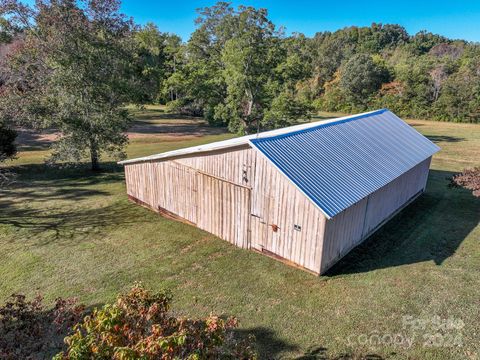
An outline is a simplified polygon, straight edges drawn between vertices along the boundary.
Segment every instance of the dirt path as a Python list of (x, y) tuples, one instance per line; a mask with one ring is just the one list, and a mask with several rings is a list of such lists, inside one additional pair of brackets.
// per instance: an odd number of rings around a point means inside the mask
[[(127, 134), (130, 139), (145, 138), (165, 138), (165, 140), (171, 140), (179, 137), (183, 139), (203, 136), (208, 135), (218, 135), (226, 132), (225, 128), (212, 127), (204, 120), (200, 118), (195, 118), (183, 117), (176, 115), (165, 114), (159, 115), (155, 114), (154, 116), (136, 116), (136, 119)], [(53, 129), (49, 130), (37, 131), (21, 128), (18, 131), (17, 143), (20, 150), (38, 150), (47, 149), (53, 141), (54, 141), (60, 136), (59, 132)]]

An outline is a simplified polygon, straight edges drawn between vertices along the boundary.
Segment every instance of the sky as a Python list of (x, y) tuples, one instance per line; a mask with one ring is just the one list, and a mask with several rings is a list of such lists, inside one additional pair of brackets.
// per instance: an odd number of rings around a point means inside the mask
[[(369, 26), (373, 22), (386, 24), (391, 23), (399, 24), (405, 27), (411, 35), (421, 30), (425, 30), (452, 38), (480, 42), (480, 0), (397, 0), (393, 1), (383, 0), (363, 1), (341, 0), (320, 0), (316, 1), (294, 0), (287, 1), (283, 0), (247, 0), (231, 2), (236, 6), (240, 4), (269, 9), (269, 17), (276, 25), (285, 27), (287, 34), (294, 32), (300, 32), (312, 37), (318, 31), (333, 31), (348, 26)], [(122, 12), (129, 16), (133, 17), (136, 22), (142, 24), (149, 22), (156, 23), (161, 32), (171, 32), (181, 36), (183, 40), (187, 41), (190, 35), (195, 29), (194, 20), (197, 16), (195, 9), (214, 5), (216, 1), (169, 0), (165, 1), (143, 0), (122, 0)], [(25, 0), (25, 2), (32, 4), (35, 0)]]
[[(293, 32), (300, 32), (312, 37), (318, 31), (333, 31), (350, 25), (363, 26), (369, 26), (372, 22), (381, 23), (395, 23), (404, 26), (409, 33), (413, 34), (421, 30), (425, 30), (452, 38), (480, 42), (480, 0), (438, 0), (434, 1), (430, 0), (362, 1), (341, 0), (315, 1), (296, 0), (282, 1), (261, 1), (248, 0), (244, 1), (233, 1), (233, 5), (249, 5), (268, 9), (270, 19), (277, 25), (283, 25), (286, 29), (287, 34)], [(122, 11), (140, 24), (155, 22), (162, 32), (172, 32), (181, 36), (184, 41), (188, 40), (190, 34), (195, 28), (196, 8), (215, 5), (215, 1), (200, 1), (180, 0), (174, 1), (130, 0), (122, 0)]]

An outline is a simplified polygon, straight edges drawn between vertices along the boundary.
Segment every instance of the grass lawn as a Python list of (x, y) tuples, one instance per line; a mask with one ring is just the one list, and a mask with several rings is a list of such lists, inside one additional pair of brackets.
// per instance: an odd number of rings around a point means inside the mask
[[(199, 229), (167, 219), (127, 201), (122, 168), (110, 162), (102, 173), (94, 174), (82, 167), (75, 169), (55, 169), (44, 167), (43, 162), (48, 153), (48, 140), (33, 134), (22, 134), (20, 152), (14, 163), (18, 176), (17, 183), (0, 192), (0, 303), (15, 291), (32, 295), (40, 291), (50, 301), (59, 296), (77, 296), (86, 305), (101, 305), (138, 280), (153, 289), (167, 287), (173, 289), (175, 308), (180, 314), (195, 317), (214, 313), (238, 316), (240, 323), (240, 333), (252, 333), (256, 335), (259, 352), (265, 358), (290, 357), (319, 358), (349, 354), (360, 357), (369, 355), (392, 359), (479, 359), (480, 352), (480, 199), (474, 198), (469, 191), (447, 188), (448, 178), (453, 172), (480, 164), (480, 126), (412, 120), (410, 124), (441, 146), (443, 150), (434, 157), (426, 193), (340, 262), (327, 276), (316, 277), (258, 254), (237, 248)], [(151, 107), (141, 111), (134, 110), (137, 121), (130, 135), (129, 158), (233, 137), (220, 129), (211, 129), (198, 119), (179, 118), (163, 113), (161, 109)], [(457, 329), (440, 329), (431, 322), (440, 319), (457, 320)], [(403, 323), (406, 315), (418, 320), (416, 329)]]

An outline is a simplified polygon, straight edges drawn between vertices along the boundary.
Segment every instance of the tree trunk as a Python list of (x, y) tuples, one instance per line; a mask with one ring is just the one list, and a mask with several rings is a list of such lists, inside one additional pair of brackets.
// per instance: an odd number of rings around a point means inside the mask
[(94, 171), (99, 171), (100, 169), (99, 162), (99, 158), (98, 147), (95, 141), (91, 139), (90, 143), (90, 147), (91, 165), (91, 170)]

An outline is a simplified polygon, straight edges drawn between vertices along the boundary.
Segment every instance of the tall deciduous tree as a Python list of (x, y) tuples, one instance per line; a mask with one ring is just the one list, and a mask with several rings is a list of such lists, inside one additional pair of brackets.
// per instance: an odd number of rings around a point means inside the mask
[(24, 30), (24, 40), (8, 61), (7, 76), (0, 110), (2, 118), (10, 118), (39, 127), (56, 127), (62, 133), (60, 138), (53, 146), (52, 161), (78, 161), (88, 155), (92, 170), (98, 170), (101, 154), (106, 152), (117, 158), (124, 157), (124, 147), (127, 142), (126, 131), (130, 122), (128, 113), (123, 106), (138, 95), (135, 91), (136, 80), (135, 73), (134, 43), (132, 39), (133, 23), (119, 13), (119, 2), (115, 0), (92, 0), (79, 3), (73, 0), (37, 1), (35, 7), (31, 8), (13, 0), (2, 0), (1, 12), (9, 19), (21, 23)]
[(179, 73), (169, 78), (167, 84), (179, 90), (175, 103), (176, 108), (196, 115), (201, 114), (212, 124), (227, 125), (232, 132), (246, 133), (269, 127), (278, 127), (295, 121), (307, 114), (308, 108), (305, 102), (298, 99), (297, 84), (310, 76), (308, 60), (304, 62), (306, 41), (285, 39), (282, 32), (268, 18), (267, 10), (241, 6), (236, 9), (232, 8), (229, 3), (221, 2), (213, 6), (199, 10), (200, 15), (196, 22), (198, 27), (187, 44), (184, 62)]
[(270, 97), (268, 93), (268, 83), (272, 80), (275, 63), (275, 38), (278, 34), (273, 24), (267, 19), (267, 13), (265, 9), (255, 9), (251, 7), (240, 7), (238, 11), (235, 36), (227, 41), (222, 52), (222, 60), (224, 64), (223, 74), (227, 85), (227, 94), (224, 105), (217, 107), (215, 116), (228, 120), (229, 129), (234, 132), (249, 132), (254, 127), (258, 127), (263, 118), (264, 112), (269, 106)]

